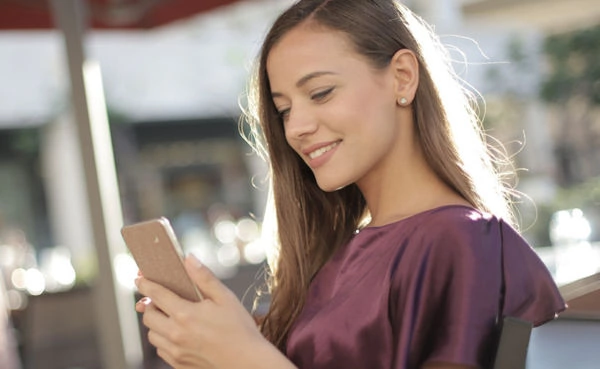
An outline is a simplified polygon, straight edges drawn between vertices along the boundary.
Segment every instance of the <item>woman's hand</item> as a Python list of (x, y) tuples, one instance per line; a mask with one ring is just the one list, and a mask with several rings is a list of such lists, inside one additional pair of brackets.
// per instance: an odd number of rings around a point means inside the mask
[(295, 368), (277, 349), (264, 339), (251, 316), (240, 303), (235, 295), (228, 289), (205, 267), (194, 256), (188, 256), (185, 261), (186, 270), (201, 292), (204, 298), (201, 302), (194, 303), (181, 298), (169, 290), (140, 276), (136, 280), (139, 291), (145, 297), (136, 304), (136, 311), (143, 313), (143, 324), (149, 328), (148, 339), (157, 349), (158, 355), (176, 369), (198, 368)]

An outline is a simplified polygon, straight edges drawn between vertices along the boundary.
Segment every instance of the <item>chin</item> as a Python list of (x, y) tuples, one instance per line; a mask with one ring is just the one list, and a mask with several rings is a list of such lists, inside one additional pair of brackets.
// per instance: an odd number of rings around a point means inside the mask
[(317, 180), (317, 184), (320, 189), (325, 192), (334, 192), (343, 188), (349, 185), (349, 183), (341, 183), (338, 181), (333, 181)]

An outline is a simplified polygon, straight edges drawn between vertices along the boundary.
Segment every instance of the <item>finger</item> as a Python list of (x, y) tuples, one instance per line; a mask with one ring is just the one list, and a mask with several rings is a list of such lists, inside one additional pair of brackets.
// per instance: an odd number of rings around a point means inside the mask
[(202, 265), (200, 261), (193, 255), (189, 254), (185, 260), (185, 267), (188, 274), (197, 286), (204, 298), (207, 298), (216, 302), (222, 301), (222, 299), (229, 297), (231, 293), (229, 289), (214, 275), (210, 269)]
[(163, 336), (153, 331), (148, 331), (148, 340), (152, 345), (156, 347), (156, 353), (169, 365), (174, 368), (176, 367), (176, 361), (171, 353), (173, 344)]
[(138, 277), (135, 281), (139, 292), (143, 295), (151, 298), (151, 302), (168, 315), (170, 316), (181, 308), (182, 304), (189, 303), (188, 301), (183, 299), (176, 294), (165, 287), (149, 280), (143, 277)]
[(177, 368), (178, 363), (177, 362), (170, 354), (170, 353), (165, 350), (157, 348), (157, 355), (163, 359), (169, 366), (173, 368)]
[[(156, 351), (159, 356), (173, 368), (179, 368), (183, 358), (182, 356), (185, 351), (185, 347), (173, 340), (172, 325), (170, 330), (164, 330), (161, 328), (155, 328), (149, 329), (147, 337), (149, 342), (156, 347)], [(163, 317), (158, 317), (158, 319), (162, 319), (171, 320), (163, 315)], [(154, 326), (154, 323), (149, 323), (153, 326)]]
[(172, 362), (174, 361), (171, 354), (173, 343), (165, 337), (157, 332), (152, 330), (149, 330), (147, 335), (149, 343), (153, 345), (157, 350), (157, 354), (162, 358), (168, 363), (173, 366)]
[(150, 304), (152, 300), (148, 297), (142, 297), (135, 305), (135, 310), (139, 313), (144, 313), (146, 306)]
[(162, 336), (167, 337), (172, 328), (171, 322), (169, 321), (169, 317), (152, 303), (151, 303), (146, 306), (144, 314), (142, 320), (143, 324), (150, 330)]

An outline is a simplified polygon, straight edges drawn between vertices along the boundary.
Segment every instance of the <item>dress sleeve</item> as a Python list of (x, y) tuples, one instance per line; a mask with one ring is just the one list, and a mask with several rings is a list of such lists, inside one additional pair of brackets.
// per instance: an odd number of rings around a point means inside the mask
[(565, 310), (567, 306), (558, 289), (549, 271), (535, 252), (514, 229), (500, 221), (500, 226), (502, 237), (502, 245), (505, 291), (505, 300), (503, 306), (503, 316), (513, 316), (529, 321), (535, 326), (541, 325), (555, 318), (557, 314)]
[[(428, 362), (442, 362), (487, 368), (491, 360), (497, 329), (498, 319), (507, 312), (503, 311), (501, 294), (503, 274), (532, 266), (546, 270), (542, 263), (531, 262), (531, 257), (539, 260), (533, 251), (522, 260), (505, 260), (502, 255), (502, 230), (496, 217), (487, 219), (476, 212), (469, 216), (447, 219), (426, 230), (416, 233), (413, 239), (416, 246), (400, 258), (405, 261), (410, 260), (402, 269), (398, 268), (393, 276), (390, 300), (390, 314), (396, 349), (394, 364), (396, 369), (416, 369)], [(553, 316), (559, 304), (554, 291), (542, 292), (545, 297), (540, 299), (522, 297), (538, 295), (539, 282), (526, 282), (533, 278), (544, 279), (543, 286), (555, 286), (548, 275), (521, 272), (513, 285), (525, 282), (517, 300), (507, 296), (506, 302), (516, 301), (519, 311), (512, 308), (513, 316), (530, 319), (542, 311), (547, 315), (539, 320), (548, 320), (548, 311)], [(524, 248), (531, 249), (523, 239), (510, 239), (520, 244), (511, 246), (511, 250)], [(524, 316), (519, 316), (520, 311), (529, 313)], [(512, 288), (505, 293), (512, 294)]]
[(425, 362), (443, 362), (467, 365), (478, 367), (486, 365), (489, 360), (499, 308), (501, 284), (501, 265), (498, 228), (492, 226), (492, 222), (472, 221), (468, 219), (464, 221), (449, 220), (453, 223), (439, 224), (433, 229), (418, 233), (412, 238), (415, 243), (411, 254), (402, 255), (402, 263), (412, 259), (402, 270), (398, 269), (392, 282), (391, 317), (397, 347), (394, 369), (419, 369)]

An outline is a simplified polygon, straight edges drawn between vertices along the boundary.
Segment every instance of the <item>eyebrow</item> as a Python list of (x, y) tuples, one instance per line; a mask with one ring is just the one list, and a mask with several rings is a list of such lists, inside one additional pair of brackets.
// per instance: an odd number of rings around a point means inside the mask
[[(317, 71), (308, 74), (299, 79), (296, 83), (296, 88), (300, 88), (311, 80), (324, 75), (336, 75), (337, 73), (329, 71)], [(282, 94), (278, 92), (272, 92), (272, 97), (280, 97), (284, 94)]]

